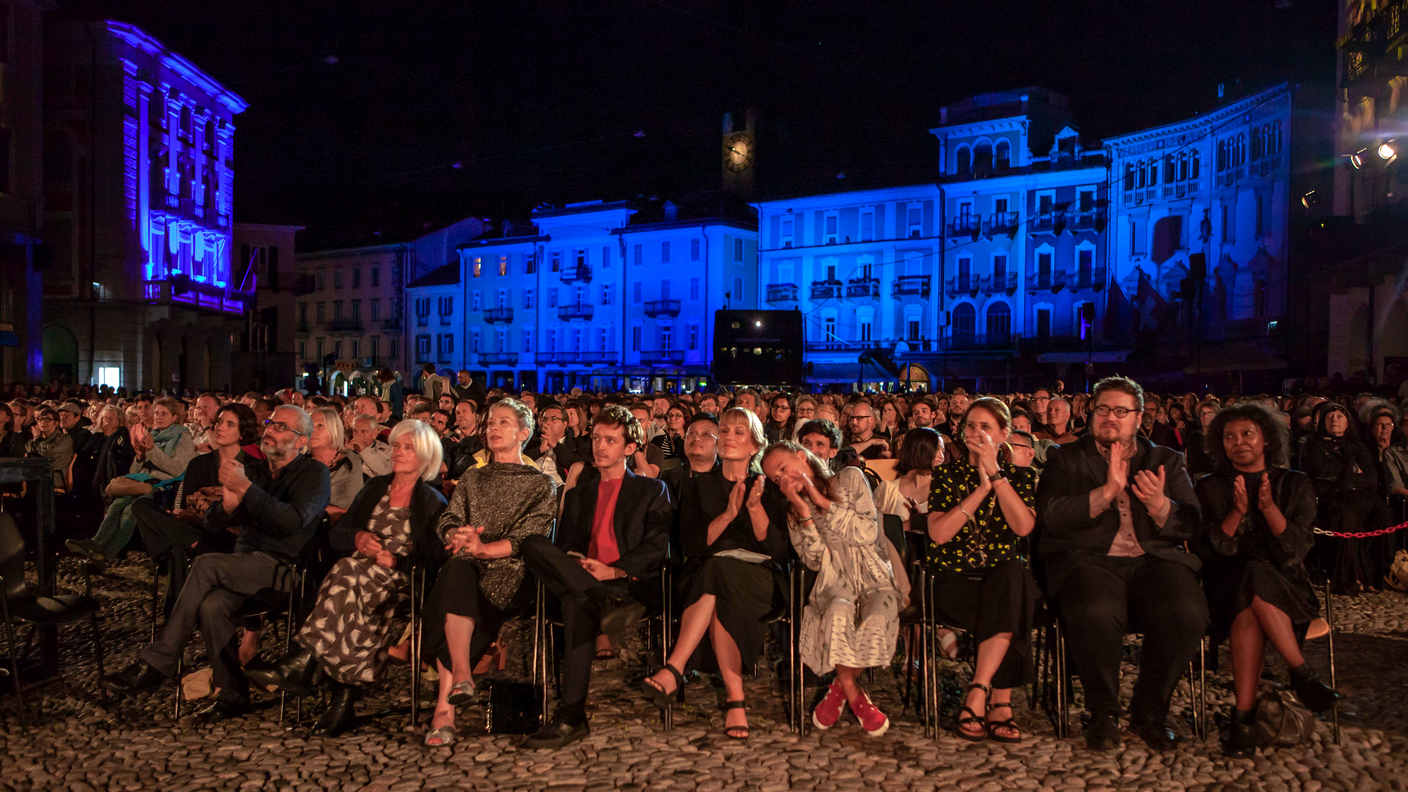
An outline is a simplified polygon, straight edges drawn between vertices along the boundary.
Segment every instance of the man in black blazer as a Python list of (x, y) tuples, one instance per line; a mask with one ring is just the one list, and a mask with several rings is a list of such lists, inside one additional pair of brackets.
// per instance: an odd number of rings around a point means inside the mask
[(1085, 735), (1091, 749), (1108, 750), (1119, 746), (1119, 670), (1124, 632), (1143, 632), (1140, 672), (1130, 706), (1131, 727), (1152, 749), (1171, 750), (1178, 738), (1166, 722), (1169, 702), (1180, 675), (1196, 651), (1208, 625), (1208, 607), (1196, 574), (1201, 563), (1182, 546), (1201, 526), (1200, 510), (1180, 452), (1154, 444), (1137, 434), (1144, 405), (1141, 386), (1121, 376), (1104, 379), (1094, 387), (1090, 433), (1071, 443), (1051, 449), (1038, 489), (1039, 555), (1045, 566), (1047, 594), (1057, 603), (1077, 673), (1081, 678), (1091, 719)]
[(605, 632), (617, 648), (645, 610), (631, 591), (658, 574), (667, 551), (673, 508), (665, 483), (629, 472), (625, 463), (645, 441), (641, 422), (622, 406), (608, 405), (593, 419), (591, 431), (594, 471), (583, 475), (565, 497), (554, 541), (540, 535), (523, 540), (519, 549), (527, 568), (561, 601), (565, 643), (559, 706), (551, 721), (527, 740), (524, 747), (558, 749), (588, 735), (585, 705), (598, 632)]

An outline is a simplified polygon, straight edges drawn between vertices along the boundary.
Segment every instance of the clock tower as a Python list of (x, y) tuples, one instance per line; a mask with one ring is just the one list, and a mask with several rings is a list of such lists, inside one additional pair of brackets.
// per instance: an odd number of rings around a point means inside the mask
[(723, 114), (721, 164), (723, 190), (747, 200), (753, 200), (755, 177), (755, 160), (757, 141), (755, 126), (755, 113), (750, 109), (733, 111)]

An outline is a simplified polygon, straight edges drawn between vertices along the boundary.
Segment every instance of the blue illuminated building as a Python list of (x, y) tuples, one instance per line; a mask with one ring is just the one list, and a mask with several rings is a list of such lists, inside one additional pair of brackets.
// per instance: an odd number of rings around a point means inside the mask
[(231, 260), (235, 118), (248, 104), (194, 64), (132, 24), (109, 22), (56, 22), (45, 55), (46, 162), (69, 163), (77, 147), (86, 148), (93, 179), (73, 178), (66, 166), (46, 180), (45, 237), (53, 258), (45, 277), (45, 357), (47, 366), (61, 366), (77, 380), (135, 388), (222, 387), (230, 383), (230, 338), (239, 333), (245, 311), (253, 308), (254, 276)]
[(593, 201), (537, 209), (528, 223), (505, 222), (499, 229), (458, 246), (458, 258), (406, 286), (407, 323), (411, 364), (431, 362), (441, 368), (467, 369), (492, 386), (560, 391), (575, 388), (694, 388), (709, 376), (713, 313), (726, 307), (747, 308), (758, 306), (756, 222), (751, 208), (727, 195), (712, 194), (671, 201)]

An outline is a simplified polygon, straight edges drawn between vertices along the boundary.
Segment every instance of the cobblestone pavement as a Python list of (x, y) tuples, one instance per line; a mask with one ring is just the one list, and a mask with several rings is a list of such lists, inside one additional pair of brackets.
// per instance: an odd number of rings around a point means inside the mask
[[(636, 688), (641, 666), (624, 659), (597, 664), (590, 703), (593, 732), (587, 739), (559, 752), (521, 750), (517, 738), (484, 734), (482, 708), (460, 713), (461, 741), (450, 748), (426, 749), (420, 742), (425, 725), (411, 727), (403, 711), (410, 685), (404, 672), (361, 703), (362, 725), (335, 741), (314, 736), (304, 727), (279, 724), (277, 699), (265, 697), (260, 712), (232, 723), (210, 727), (172, 718), (172, 687), (103, 707), (97, 691), (86, 624), (63, 632), (62, 678), (31, 695), (42, 702), (42, 724), (21, 733), (13, 697), (0, 698), (0, 784), (11, 789), (73, 790), (320, 789), (408, 790), (425, 789), (754, 789), (989, 790), (1002, 789), (1101, 790), (1335, 790), (1404, 789), (1408, 784), (1408, 635), (1408, 596), (1388, 593), (1335, 601), (1341, 629), (1337, 644), (1343, 744), (1333, 745), (1328, 723), (1318, 724), (1313, 744), (1261, 753), (1255, 760), (1226, 760), (1214, 742), (1188, 741), (1174, 754), (1153, 754), (1128, 733), (1123, 750), (1100, 755), (1087, 751), (1080, 736), (1060, 741), (1045, 718), (1019, 705), (1028, 739), (1018, 747), (967, 743), (951, 736), (926, 740), (912, 711), (902, 711), (896, 674), (877, 672), (872, 695), (894, 722), (886, 736), (870, 739), (849, 715), (830, 732), (790, 733), (770, 672), (748, 681), (752, 738), (745, 743), (725, 739), (715, 693), (706, 681), (694, 682), (672, 732), (661, 731), (658, 715)], [(101, 577), (102, 627), (110, 671), (129, 663), (148, 637), (148, 570), (144, 557), (136, 555)], [(1214, 717), (1223, 718), (1231, 705), (1230, 678), (1215, 674), (1210, 687)], [(1312, 663), (1326, 674), (1326, 649), (1323, 641), (1307, 648)], [(76, 591), (79, 580), (66, 560), (60, 585)], [(1187, 702), (1185, 685), (1174, 702), (1180, 713)], [(961, 666), (951, 672), (956, 691)]]

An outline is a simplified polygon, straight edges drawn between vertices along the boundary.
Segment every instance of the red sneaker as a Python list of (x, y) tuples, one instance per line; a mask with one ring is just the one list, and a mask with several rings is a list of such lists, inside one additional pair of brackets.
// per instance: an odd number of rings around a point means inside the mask
[(827, 694), (814, 710), (813, 715), (813, 722), (820, 730), (826, 730), (835, 725), (847, 704), (846, 697), (839, 683), (833, 683), (830, 687)]
[(871, 737), (878, 737), (882, 735), (888, 730), (890, 723), (887, 717), (875, 706), (863, 690), (857, 700), (850, 702), (850, 707), (864, 729)]

